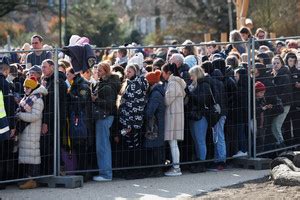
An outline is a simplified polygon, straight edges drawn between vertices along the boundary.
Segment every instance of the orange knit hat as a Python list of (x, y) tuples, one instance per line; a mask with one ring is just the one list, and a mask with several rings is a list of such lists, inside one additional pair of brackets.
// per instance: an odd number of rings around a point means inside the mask
[(159, 70), (155, 70), (154, 72), (150, 72), (146, 74), (146, 78), (148, 82), (150, 85), (154, 85), (154, 84), (159, 82), (160, 81), (161, 71)]

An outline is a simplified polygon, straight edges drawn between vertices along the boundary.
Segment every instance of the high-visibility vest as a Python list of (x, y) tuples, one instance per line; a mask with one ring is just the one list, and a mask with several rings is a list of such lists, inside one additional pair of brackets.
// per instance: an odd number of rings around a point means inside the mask
[(0, 126), (0, 134), (7, 133), (5, 132), (9, 131), (9, 127), (8, 122), (6, 118), (7, 115), (6, 114), (4, 103), (4, 100), (3, 93), (4, 92), (0, 91), (0, 123), (1, 121)]

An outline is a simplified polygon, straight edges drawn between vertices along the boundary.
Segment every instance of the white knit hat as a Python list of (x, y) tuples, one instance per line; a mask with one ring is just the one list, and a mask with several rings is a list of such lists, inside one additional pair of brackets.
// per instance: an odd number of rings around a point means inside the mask
[(143, 68), (144, 57), (142, 53), (138, 52), (140, 53), (135, 53), (128, 61), (128, 65), (133, 64), (137, 64), (139, 67), (141, 71)]

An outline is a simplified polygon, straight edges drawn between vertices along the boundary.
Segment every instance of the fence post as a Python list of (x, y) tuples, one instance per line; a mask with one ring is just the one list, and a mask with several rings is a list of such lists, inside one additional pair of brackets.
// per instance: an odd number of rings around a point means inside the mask
[(205, 33), (204, 36), (204, 41), (207, 42), (211, 41), (211, 34), (209, 33)]
[[(253, 116), (253, 158), (256, 158), (256, 154), (257, 146), (256, 142), (257, 136), (257, 129), (256, 112), (256, 108), (255, 91), (255, 75), (253, 75), (252, 86), (252, 94)], [(255, 70), (255, 41), (253, 37), (252, 40), (252, 69)], [(250, 88), (249, 89), (250, 91)]]
[(248, 156), (250, 157), (252, 156), (251, 147), (252, 146), (251, 143), (251, 88), (250, 90), (251, 86), (251, 49), (252, 39), (253, 41), (252, 37), (247, 43), (248, 61)]
[(59, 108), (58, 109), (59, 101), (59, 92), (58, 69), (58, 49), (56, 46), (55, 50), (55, 54), (54, 61), (55, 59), (54, 76), (54, 176), (58, 176), (60, 171), (60, 156), (59, 158), (60, 152), (60, 145), (59, 128), (59, 114), (58, 116)]
[(228, 41), (227, 34), (228, 33), (224, 32), (222, 33), (221, 34), (221, 40), (222, 44), (223, 42), (227, 42)]

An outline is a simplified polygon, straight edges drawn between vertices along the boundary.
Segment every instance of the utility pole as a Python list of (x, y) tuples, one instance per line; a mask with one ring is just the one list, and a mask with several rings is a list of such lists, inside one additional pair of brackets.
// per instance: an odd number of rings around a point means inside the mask
[(64, 44), (65, 46), (68, 45), (67, 36), (67, 1), (69, 0), (64, 0), (65, 5), (64, 6), (64, 12), (65, 20), (64, 27), (65, 25), (64, 32)]

